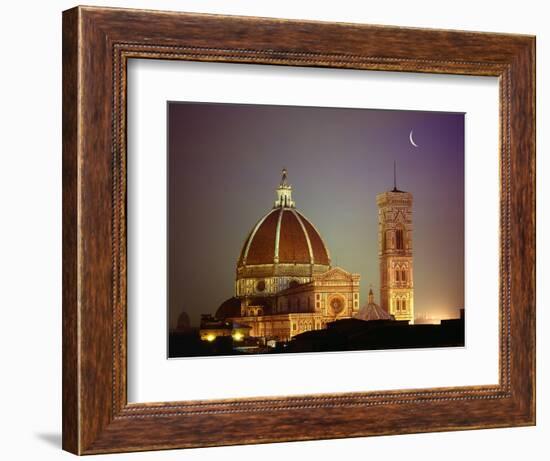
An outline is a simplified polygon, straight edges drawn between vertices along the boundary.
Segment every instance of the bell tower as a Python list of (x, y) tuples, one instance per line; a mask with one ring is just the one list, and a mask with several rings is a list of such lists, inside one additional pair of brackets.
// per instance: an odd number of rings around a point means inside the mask
[(414, 294), (412, 233), (413, 235), (412, 214), (413, 197), (411, 193), (399, 190), (396, 183), (395, 163), (394, 166), (394, 188), (390, 191), (384, 192), (377, 195), (378, 217), (378, 235), (380, 278), (380, 296), (381, 306), (385, 311), (394, 316), (396, 320), (408, 320), (410, 324), (414, 322)]

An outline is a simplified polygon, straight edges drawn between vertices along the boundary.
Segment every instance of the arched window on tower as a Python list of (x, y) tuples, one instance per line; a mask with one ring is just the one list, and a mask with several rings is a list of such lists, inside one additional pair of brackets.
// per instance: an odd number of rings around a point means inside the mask
[(401, 229), (397, 229), (396, 232), (396, 249), (401, 250), (405, 249), (404, 248), (403, 234), (403, 230)]
[(399, 282), (401, 281), (401, 276), (400, 278), (401, 272), (398, 267), (396, 270), (396, 281)]
[(407, 281), (406, 271), (404, 268), (401, 272), (401, 279), (404, 283), (405, 282)]
[(397, 299), (396, 302), (396, 310), (399, 311), (401, 310), (401, 303), (399, 299)]

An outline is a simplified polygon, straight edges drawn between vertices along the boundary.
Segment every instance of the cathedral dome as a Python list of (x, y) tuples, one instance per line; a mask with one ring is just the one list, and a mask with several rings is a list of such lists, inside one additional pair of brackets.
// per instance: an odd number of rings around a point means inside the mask
[(276, 191), (277, 197), (273, 209), (258, 221), (249, 234), (242, 248), (238, 263), (238, 269), (253, 266), (280, 265), (296, 264), (314, 266), (322, 266), (327, 270), (330, 265), (329, 253), (319, 233), (309, 220), (295, 208), (295, 203), (292, 199), (292, 186), (287, 183), (287, 171), (283, 169), (282, 179)]
[(301, 264), (330, 265), (329, 253), (319, 233), (305, 216), (292, 207), (281, 206), (272, 210), (261, 219), (251, 231), (243, 246), (239, 260), (238, 266), (244, 266), (274, 264)]

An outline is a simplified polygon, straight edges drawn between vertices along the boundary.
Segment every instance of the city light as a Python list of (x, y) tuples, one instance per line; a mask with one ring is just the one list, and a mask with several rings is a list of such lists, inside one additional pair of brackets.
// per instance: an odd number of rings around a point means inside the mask
[(243, 333), (237, 332), (232, 335), (234, 336), (232, 336), (235, 341), (241, 341), (244, 337)]
[(214, 341), (216, 338), (216, 336), (212, 334), (208, 334), (206, 337), (206, 340), (210, 342)]

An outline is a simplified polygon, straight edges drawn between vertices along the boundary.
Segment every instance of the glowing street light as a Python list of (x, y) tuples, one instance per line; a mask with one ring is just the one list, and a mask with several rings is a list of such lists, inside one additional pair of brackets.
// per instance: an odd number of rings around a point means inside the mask
[(235, 341), (241, 341), (244, 337), (243, 333), (237, 332), (232, 335), (232, 336)]

